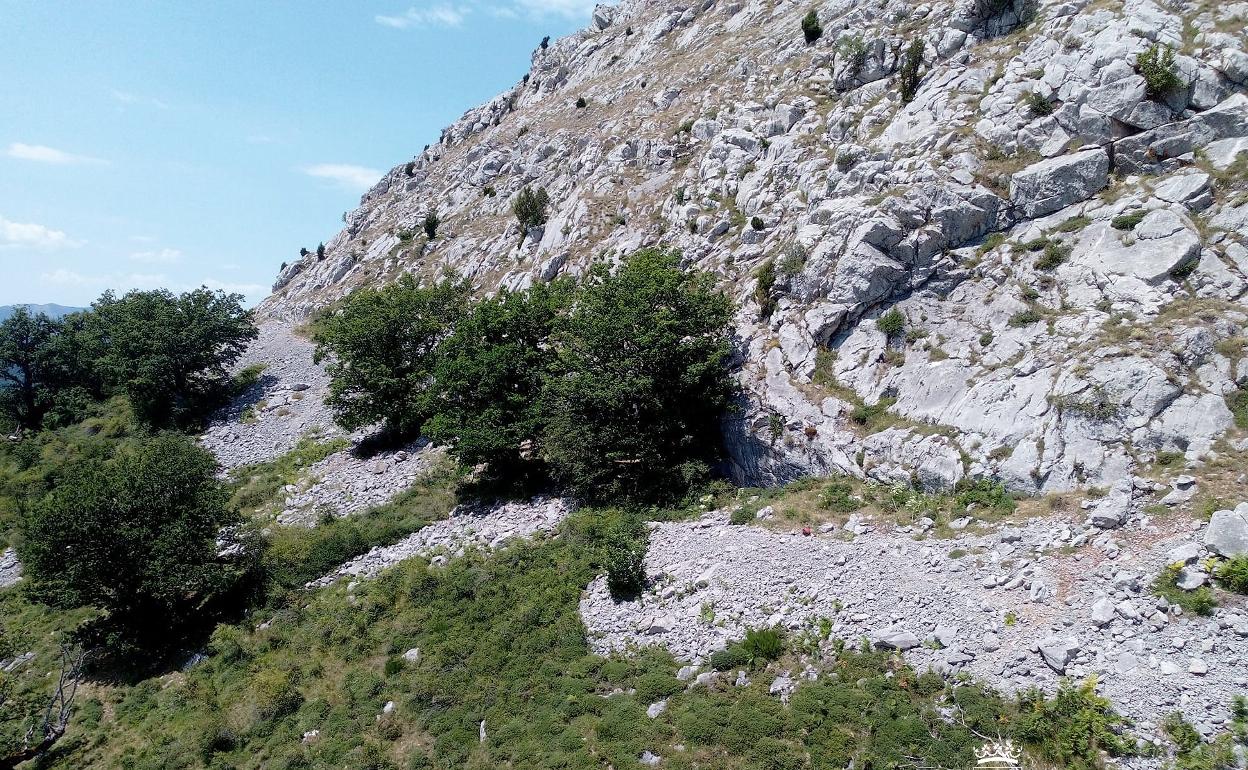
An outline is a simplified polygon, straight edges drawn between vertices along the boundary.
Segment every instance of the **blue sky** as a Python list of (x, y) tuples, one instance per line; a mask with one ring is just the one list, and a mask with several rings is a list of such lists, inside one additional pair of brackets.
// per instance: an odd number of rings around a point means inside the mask
[(194, 2), (0, 0), (0, 230), (0, 305), (18, 303), (87, 304), (105, 289), (219, 287), (244, 293), (252, 303), (264, 297), (280, 264), (333, 235), (362, 192), (382, 173), (436, 141), (443, 126), (518, 80), (528, 68), (529, 55), (544, 35), (558, 37), (587, 24), (594, 0), (484, 0), (357, 2), (221, 0)]

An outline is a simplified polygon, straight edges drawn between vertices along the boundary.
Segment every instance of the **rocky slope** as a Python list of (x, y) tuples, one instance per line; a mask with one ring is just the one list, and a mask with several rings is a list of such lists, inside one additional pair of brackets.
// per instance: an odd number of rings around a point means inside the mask
[[(1248, 380), (1243, 327), (1246, 320), (1248, 191), (1241, 151), (1248, 150), (1246, 4), (1123, 2), (957, 3), (829, 2), (816, 5), (825, 33), (812, 46), (803, 41), (798, 22), (809, 6), (780, 2), (633, 0), (597, 10), (590, 28), (536, 50), (523, 81), (445, 129), (440, 142), (390, 171), (362, 200), (325, 252), (285, 266), (261, 312), (274, 319), (297, 320), (361, 285), (374, 285), (409, 270), (429, 277), (456, 270), (483, 292), (583, 272), (592, 261), (653, 244), (680, 249), (690, 265), (714, 271), (741, 304), (737, 322), (745, 410), (726, 427), (735, 478), (757, 484), (828, 471), (947, 487), (966, 475), (993, 475), (1029, 493), (1111, 484), (1164, 451), (1198, 462), (1233, 428), (1225, 398)], [(1137, 59), (1155, 43), (1174, 47), (1180, 88), (1150, 99)], [(521, 233), (509, 206), (525, 185), (546, 188), (552, 201), (546, 225)], [(883, 400), (902, 426), (874, 436), (850, 419), (854, 406)], [(920, 87), (907, 105), (899, 97), (899, 63), (912, 40), (923, 43)], [(905, 331), (886, 336), (874, 321), (892, 307), (905, 316)], [(434, 209), (443, 221), (432, 241), (421, 232), (421, 220)]]
[[(603, 577), (593, 583), (580, 605), (592, 642), (599, 651), (622, 650), (633, 644), (661, 644), (681, 659), (695, 662), (687, 674), (702, 671), (702, 681), (732, 682), (737, 673), (711, 674), (705, 664), (710, 653), (742, 637), (745, 629), (778, 626), (811, 640), (827, 654), (838, 639), (905, 651), (908, 661), (921, 671), (929, 667), (950, 675), (963, 672), (1008, 691), (1055, 686), (1060, 676), (1097, 677), (1100, 692), (1138, 723), (1138, 736), (1157, 739), (1161, 717), (1179, 710), (1207, 737), (1229, 723), (1231, 699), (1248, 687), (1248, 613), (1242, 600), (1218, 609), (1212, 617), (1191, 616), (1150, 591), (1154, 574), (1175, 561), (1198, 573), (1210, 531), (1186, 515), (1147, 522), (1115, 537), (1064, 518), (1034, 519), (961, 535), (952, 540), (916, 539), (918, 528), (896, 528), (854, 517), (844, 528), (824, 527), (813, 536), (728, 524), (725, 514), (715, 511), (698, 521), (658, 524), (652, 532), (646, 566), (654, 587), (638, 601), (617, 603), (609, 596)], [(795, 670), (772, 684), (780, 695), (804, 675)]]

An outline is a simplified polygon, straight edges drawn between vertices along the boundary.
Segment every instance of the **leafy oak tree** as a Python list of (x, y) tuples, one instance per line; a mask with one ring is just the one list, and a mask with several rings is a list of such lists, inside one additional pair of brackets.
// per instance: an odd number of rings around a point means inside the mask
[(79, 355), (89, 358), (96, 377), (108, 393), (127, 395), (139, 419), (153, 426), (188, 425), (218, 404), (230, 388), (230, 368), (258, 333), (251, 313), (242, 307), (243, 296), (203, 288), (177, 295), (165, 290), (130, 292), (119, 298), (109, 291), (96, 301), (76, 332)]
[(183, 633), (212, 617), (217, 601), (236, 585), (245, 567), (218, 557), (217, 538), (222, 528), (238, 521), (237, 515), (228, 505), (228, 495), (216, 476), (217, 464), (210, 454), (185, 435), (167, 433), (125, 441), (108, 457), (93, 456), (67, 463), (53, 489), (27, 506), (19, 526), (18, 550), (33, 596), (55, 607), (95, 606), (105, 613), (95, 627), (97, 641), (115, 653), (166, 648), (183, 640)]
[(410, 274), (381, 289), (359, 289), (347, 298), (340, 311), (325, 318), (314, 333), (317, 361), (327, 360), (327, 370), (332, 379), (327, 404), (333, 408), (338, 423), (351, 430), (381, 423), (395, 437), (404, 438), (417, 436), (430, 413), (430, 394), (439, 343), (448, 335), (465, 312), (468, 287), (466, 283), (447, 280), (422, 288)]
[(678, 252), (644, 248), (628, 258), (612, 273), (604, 264), (597, 267), (578, 296), (571, 313), (555, 332), (554, 343), (559, 356), (555, 375), (549, 378), (544, 393), (545, 422), (544, 451), (558, 479), (586, 500), (651, 502), (674, 498), (707, 474), (721, 453), (720, 418), (731, 401), (733, 389), (728, 370), (731, 348), (729, 329), (733, 303), (716, 288), (710, 274), (681, 270)]
[(538, 284), (522, 292), (503, 292), (474, 306), (439, 345), (434, 375), (432, 414), (423, 431), (433, 440), (446, 443), (457, 458), (469, 465), (487, 464), (487, 474), (496, 479), (531, 478), (540, 466), (544, 414), (540, 397), (544, 381), (550, 374), (555, 357), (548, 341), (555, 323), (571, 299), (571, 283), (561, 281), (551, 284)]
[(58, 388), (57, 365), (55, 358), (55, 341), (61, 330), (61, 323), (41, 313), (33, 315), (24, 307), (20, 307), (0, 325), (0, 410), (20, 427), (35, 430), (41, 428), (44, 415), (52, 408)]

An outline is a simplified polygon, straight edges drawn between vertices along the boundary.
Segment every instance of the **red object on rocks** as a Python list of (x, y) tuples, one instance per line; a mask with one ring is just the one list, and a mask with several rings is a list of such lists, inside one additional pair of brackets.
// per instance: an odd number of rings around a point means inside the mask
[(802, 536), (812, 536), (812, 531), (810, 527), (802, 527)]

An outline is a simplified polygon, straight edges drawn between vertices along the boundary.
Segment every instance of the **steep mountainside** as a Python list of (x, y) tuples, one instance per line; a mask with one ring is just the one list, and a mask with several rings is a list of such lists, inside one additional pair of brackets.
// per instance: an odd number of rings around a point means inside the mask
[[(1163, 453), (1205, 459), (1234, 427), (1236, 398), (1248, 375), (1244, 346), (1248, 276), (1248, 101), (1247, 4), (1123, 2), (826, 2), (815, 5), (824, 34), (808, 45), (799, 24), (809, 5), (778, 2), (631, 0), (596, 10), (590, 28), (537, 49), (523, 81), (445, 129), (440, 142), (391, 170), (362, 200), (324, 252), (285, 266), (261, 312), (274, 319), (297, 320), (359, 286), (382, 283), (407, 270), (429, 277), (455, 270), (483, 292), (584, 272), (590, 263), (651, 244), (680, 249), (689, 264), (714, 271), (739, 302), (740, 376), (748, 402), (726, 428), (735, 477), (753, 484), (830, 471), (945, 489), (966, 476), (991, 475), (1029, 493), (1103, 485), (1130, 499), (1129, 473)], [(551, 201), (546, 224), (521, 232), (511, 204), (524, 186), (546, 189)], [(433, 210), (442, 220), (433, 239), (422, 233), (422, 219)], [(1177, 52), (1171, 70), (1163, 65), (1167, 47)], [(917, 75), (912, 101), (901, 97)]]

